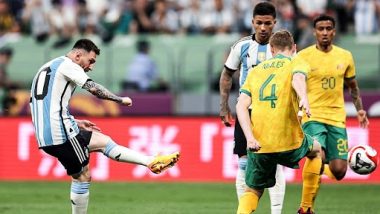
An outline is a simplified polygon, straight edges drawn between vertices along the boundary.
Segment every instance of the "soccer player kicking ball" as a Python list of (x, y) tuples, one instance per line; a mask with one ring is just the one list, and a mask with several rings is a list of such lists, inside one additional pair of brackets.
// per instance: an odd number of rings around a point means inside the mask
[[(295, 51), (295, 47), (293, 37), (288, 31), (283, 30), (273, 34), (269, 42), (273, 58), (265, 61), (261, 63), (251, 70), (244, 84), (240, 90), (240, 94), (236, 108), (239, 121), (247, 140), (248, 158), (245, 181), (248, 187), (243, 195), (240, 199), (237, 214), (249, 214), (255, 211), (258, 205), (258, 202), (263, 193), (265, 188), (269, 188), (275, 185), (276, 181), (275, 177), (277, 164), (292, 168), (299, 168), (298, 163), (305, 155), (321, 163), (321, 148), (318, 142), (303, 133), (300, 122), (302, 114), (301, 108), (310, 117), (310, 112), (307, 94), (306, 93), (306, 81), (309, 70), (309, 66), (303, 61), (297, 58), (292, 59), (291, 57)], [(249, 115), (249, 107), (252, 106), (251, 118)]]
[(77, 85), (78, 86), (88, 91), (99, 98), (113, 101), (128, 106), (132, 106), (132, 100), (128, 97), (119, 97), (89, 78), (86, 72), (91, 71), (96, 61), (96, 56), (100, 54), (98, 47), (91, 41), (87, 39), (80, 39), (75, 44), (71, 51), (68, 52), (66, 56), (62, 56), (49, 61), (40, 68), (32, 83), (30, 104), (33, 123), (39, 148), (50, 155), (56, 157), (65, 168), (68, 175), (72, 177), (71, 190), (70, 196), (73, 214), (86, 214), (89, 198), (89, 188), (91, 179), (89, 167), (89, 152), (101, 152), (106, 156), (117, 161), (137, 164), (146, 166), (154, 173), (158, 174), (172, 166), (179, 160), (179, 152), (168, 155), (155, 157), (144, 155), (120, 145), (115, 142), (108, 136), (100, 132), (100, 129), (92, 122), (85, 120), (76, 120), (70, 113), (68, 109), (70, 99)]
[(347, 86), (357, 111), (358, 120), (362, 128), (366, 128), (369, 124), (368, 119), (364, 110), (360, 96), (358, 84), (355, 78), (355, 67), (353, 58), (351, 52), (331, 44), (336, 34), (334, 18), (326, 15), (321, 15), (314, 20), (314, 34), (316, 38), (316, 45), (313, 45), (299, 52), (298, 56), (307, 62), (311, 68), (307, 82), (308, 96), (310, 103), (310, 107), (313, 113), (310, 118), (304, 117), (302, 122), (305, 133), (309, 134), (315, 138), (321, 143), (322, 151), (323, 163), (329, 163), (324, 166), (307, 158), (303, 170), (303, 188), (301, 205), (298, 214), (314, 214), (314, 201), (319, 189), (321, 173), (312, 173), (318, 169), (332, 179), (337, 180), (343, 179), (347, 170), (347, 163), (348, 145), (346, 127), (346, 114), (344, 106), (344, 85)]

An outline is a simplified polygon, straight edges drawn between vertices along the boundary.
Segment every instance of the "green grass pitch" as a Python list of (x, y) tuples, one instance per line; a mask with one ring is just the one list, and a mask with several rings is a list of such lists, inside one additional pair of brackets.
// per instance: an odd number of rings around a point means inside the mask
[[(232, 214), (236, 212), (237, 202), (233, 183), (131, 183), (93, 182), (90, 188), (90, 194), (89, 214), (196, 214)], [(69, 194), (70, 182), (1, 182), (0, 183), (0, 214), (50, 214), (71, 213), (71, 207), (69, 201)], [(380, 185), (372, 185), (322, 184), (317, 200), (317, 214), (380, 214)], [(301, 191), (301, 186), (296, 184), (287, 184), (283, 214), (295, 214), (299, 204)], [(259, 209), (254, 213), (261, 214), (270, 214), (269, 199), (266, 191), (259, 204)]]

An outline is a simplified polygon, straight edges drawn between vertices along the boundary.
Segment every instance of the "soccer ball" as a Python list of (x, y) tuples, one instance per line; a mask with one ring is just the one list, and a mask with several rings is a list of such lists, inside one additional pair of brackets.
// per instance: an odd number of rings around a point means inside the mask
[(375, 149), (374, 150), (371, 146), (365, 145), (357, 145), (350, 149), (348, 155), (348, 162), (349, 166), (352, 170), (358, 174), (365, 175), (372, 173), (376, 168), (379, 161), (379, 158)]

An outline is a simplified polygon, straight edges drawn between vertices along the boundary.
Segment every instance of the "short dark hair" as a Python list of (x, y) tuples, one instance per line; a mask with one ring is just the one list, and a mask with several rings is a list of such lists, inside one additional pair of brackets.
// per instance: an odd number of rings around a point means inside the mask
[(1, 48), (0, 49), (0, 54), (2, 55), (6, 55), (10, 57), (13, 55), (13, 49), (9, 47), (3, 47)]
[(150, 43), (146, 40), (139, 40), (136, 45), (136, 48), (138, 52), (146, 52), (150, 47)]
[(321, 21), (331, 21), (333, 25), (334, 29), (335, 27), (335, 19), (331, 16), (324, 14), (322, 14), (320, 15), (314, 19), (313, 23), (313, 27), (315, 28), (317, 23)]
[(74, 44), (73, 49), (82, 49), (87, 51), (88, 52), (94, 51), (97, 54), (95, 55), (99, 55), (100, 54), (100, 50), (91, 40), (87, 39), (80, 39)]
[(257, 4), (256, 5), (253, 10), (253, 17), (255, 17), (257, 15), (269, 15), (273, 17), (274, 18), (276, 18), (276, 11), (275, 7), (272, 3), (268, 2), (261, 2)]

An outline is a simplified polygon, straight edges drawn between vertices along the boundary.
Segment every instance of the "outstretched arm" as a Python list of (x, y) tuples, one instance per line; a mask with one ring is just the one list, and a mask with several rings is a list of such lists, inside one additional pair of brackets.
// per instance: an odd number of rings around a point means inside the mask
[(362, 100), (360, 96), (360, 91), (356, 79), (352, 78), (347, 78), (349, 79), (345, 79), (345, 83), (348, 88), (350, 94), (357, 112), (358, 119), (360, 124), (360, 127), (365, 128), (367, 128), (369, 124), (368, 118), (367, 117), (366, 112), (363, 108)]
[(232, 85), (232, 77), (234, 73), (235, 72), (231, 70), (224, 67), (223, 71), (222, 71), (219, 84), (220, 90), (220, 116), (222, 121), (225, 125), (226, 126), (231, 126), (233, 118), (232, 117), (231, 111), (228, 102), (229, 96)]
[(101, 99), (104, 99), (114, 101), (118, 103), (120, 103), (124, 105), (131, 106), (132, 104), (132, 100), (128, 97), (120, 97), (114, 94), (107, 89), (101, 85), (91, 80), (88, 80), (83, 86), (82, 88), (88, 91), (97, 97)]

